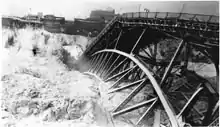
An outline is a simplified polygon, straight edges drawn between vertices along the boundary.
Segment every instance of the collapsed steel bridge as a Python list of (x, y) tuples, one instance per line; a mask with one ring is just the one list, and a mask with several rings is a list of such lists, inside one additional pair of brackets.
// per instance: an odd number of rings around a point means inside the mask
[[(136, 122), (135, 126), (141, 126), (149, 117), (153, 118), (153, 122), (147, 121), (152, 126), (170, 126), (174, 127), (187, 126), (218, 126), (219, 102), (218, 84), (219, 72), (219, 16), (179, 13), (147, 12), (138, 12), (136, 13), (126, 13), (116, 17), (105, 27), (83, 54), (82, 59), (86, 64), (88, 68), (86, 73), (94, 74), (100, 77), (103, 81), (113, 83), (109, 90), (109, 94), (125, 91), (130, 91), (126, 98), (112, 111), (112, 116), (116, 119), (121, 116), (140, 108), (145, 108)], [(214, 75), (211, 80), (199, 72), (197, 65), (202, 65), (200, 69), (206, 65), (212, 65), (215, 69)], [(141, 90), (144, 90), (146, 94), (145, 98), (136, 104), (130, 103)]]

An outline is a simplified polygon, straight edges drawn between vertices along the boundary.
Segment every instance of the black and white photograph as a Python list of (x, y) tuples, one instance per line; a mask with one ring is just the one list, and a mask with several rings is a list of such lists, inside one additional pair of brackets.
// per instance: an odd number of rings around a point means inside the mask
[(0, 107), (0, 127), (219, 127), (219, 9), (219, 1), (170, 1), (158, 0), (154, 1), (132, 0), (1, 0), (0, 5), (1, 10), (0, 17), (1, 62)]

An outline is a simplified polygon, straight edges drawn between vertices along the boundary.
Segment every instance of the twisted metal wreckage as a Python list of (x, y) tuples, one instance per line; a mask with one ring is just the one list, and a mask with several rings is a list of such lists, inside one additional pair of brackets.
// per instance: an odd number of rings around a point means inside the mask
[[(126, 13), (112, 19), (96, 38), (83, 54), (82, 58), (89, 68), (86, 73), (98, 75), (104, 82), (113, 82), (109, 92), (110, 93), (120, 92), (124, 90), (131, 90), (127, 97), (112, 111), (112, 116), (116, 117), (143, 107), (145, 108), (140, 117), (136, 122), (137, 126), (141, 125), (144, 119), (146, 120), (147, 116), (153, 116), (154, 120), (153, 124), (159, 126), (170, 126), (174, 127), (183, 126), (182, 122), (190, 126), (218, 126), (218, 120), (219, 97), (218, 92), (219, 60), (219, 17), (215, 16), (183, 13), (144, 12)], [(197, 64), (208, 64), (213, 63), (216, 70), (216, 75), (215, 80), (209, 80), (205, 77), (200, 75), (197, 70), (193, 69)], [(133, 105), (129, 104), (142, 89), (146, 91), (146, 96), (144, 100)], [(166, 116), (162, 120), (162, 112)], [(151, 90), (154, 92), (147, 92)]]

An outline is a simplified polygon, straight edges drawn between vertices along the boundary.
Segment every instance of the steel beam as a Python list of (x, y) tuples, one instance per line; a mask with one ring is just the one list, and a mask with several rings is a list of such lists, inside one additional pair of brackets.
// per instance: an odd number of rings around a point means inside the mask
[(107, 68), (111, 59), (112, 59), (113, 53), (111, 53), (110, 58), (109, 56), (108, 60), (103, 68), (103, 70), (105, 71), (101, 72), (100, 77), (102, 77), (103, 73), (107, 72), (106, 71), (105, 68), (106, 70), (106, 66)]
[[(112, 69), (106, 77), (108, 77), (110, 75), (120, 66), (128, 59), (126, 57), (124, 60), (120, 62), (117, 66)], [(105, 79), (105, 82), (109, 79), (109, 77), (106, 81)]]
[(98, 73), (98, 71), (97, 71), (100, 67), (100, 63), (101, 63), (104, 56), (104, 54), (100, 54), (100, 58), (98, 59), (97, 60), (97, 64), (95, 65), (93, 73)]
[[(117, 57), (113, 62), (109, 68), (110, 69), (107, 69), (106, 73), (103, 74), (107, 75), (103, 78), (106, 79), (104, 78), (108, 77), (109, 74), (105, 74), (109, 72), (109, 71), (119, 58), (120, 56), (119, 54)], [(112, 53), (113, 53), (113, 52), (112, 51)]]
[(140, 124), (140, 123), (143, 119), (143, 118), (147, 116), (147, 115), (152, 109), (156, 103), (158, 99), (158, 97), (148, 108), (144, 113), (138, 120), (135, 125), (136, 125), (136, 126)]
[[(94, 67), (90, 68), (89, 72), (94, 72), (95, 67), (97, 66), (97, 62), (101, 55), (99, 54), (98, 53), (94, 61), (93, 66)], [(95, 57), (94, 55), (93, 57)]]
[(97, 58), (97, 56), (95, 56), (91, 59), (93, 60), (89, 60), (91, 61), (89, 64), (89, 73), (93, 67), (95, 63), (95, 61)]
[(219, 108), (219, 100), (218, 100), (214, 107), (213, 112), (212, 110), (212, 115), (214, 115), (216, 111), (217, 112)]
[(104, 58), (103, 57), (101, 64), (100, 62), (100, 66), (97, 71), (98, 72), (99, 72), (99, 73), (96, 74), (99, 75), (100, 72), (98, 71), (104, 70), (103, 69), (103, 64), (105, 64), (106, 59), (107, 61), (108, 54), (107, 52)]
[(145, 28), (139, 37), (135, 44), (130, 52), (131, 55), (135, 49), (137, 45), (140, 41), (146, 30)]
[(134, 69), (138, 66), (136, 65), (134, 66), (124, 74), (110, 87), (110, 89), (116, 87), (117, 87), (119, 81), (123, 78)]
[(137, 59), (133, 56), (127, 53), (117, 50), (110, 49), (107, 49), (99, 51), (95, 53), (94, 54), (94, 55), (99, 53), (106, 52), (113, 52), (121, 55), (126, 57), (130, 59), (138, 65), (143, 71), (147, 76), (151, 82), (161, 102), (161, 103), (163, 106), (168, 116), (173, 127), (179, 127), (179, 123), (177, 121), (177, 117), (176, 119), (175, 113), (173, 109), (173, 108), (169, 102), (166, 98), (166, 96), (163, 92), (155, 79), (151, 74), (149, 70)]
[(125, 106), (137, 93), (138, 95), (138, 92), (142, 90), (146, 84), (145, 83), (146, 80), (142, 82), (133, 90), (132, 91), (119, 105), (115, 108), (113, 112), (117, 112), (117, 111), (121, 110), (121, 108)]
[(131, 106), (125, 109), (121, 110), (117, 112), (113, 112), (112, 115), (114, 117), (115, 117), (122, 114), (129, 112), (142, 107), (150, 103), (155, 101), (157, 98), (152, 98), (152, 99), (139, 103), (133, 106)]
[(118, 49), (117, 48), (118, 43), (123, 31), (121, 30), (117, 39), (116, 43), (114, 47), (114, 49)]
[(194, 93), (185, 105), (177, 116), (177, 118), (181, 118), (180, 117), (187, 108), (191, 103), (194, 99), (199, 93), (200, 92), (203, 90), (203, 87), (199, 87)]
[[(200, 116), (203, 116), (203, 114), (198, 111), (194, 106), (193, 109), (193, 110), (197, 112)], [(181, 93), (183, 96), (187, 101), (188, 103), (189, 99), (185, 94), (181, 92)]]
[(129, 72), (136, 67), (138, 66), (134, 66), (132, 67), (131, 67), (116, 74), (112, 76), (106, 80), (104, 81), (107, 82), (125, 73)]
[(128, 85), (123, 86), (119, 88), (115, 88), (115, 89), (109, 91), (108, 93), (118, 92), (125, 89), (132, 87), (138, 84), (143, 82), (145, 79), (141, 79), (141, 80), (136, 81), (128, 84)]
[(182, 39), (175, 53), (168, 66), (160, 82), (160, 86), (165, 82), (168, 75), (172, 69), (172, 67), (174, 63), (174, 62), (177, 58), (177, 57), (181, 50), (183, 45), (184, 45), (184, 41)]
[(149, 58), (153, 58), (146, 50), (142, 48), (142, 52), (143, 50), (144, 52)]

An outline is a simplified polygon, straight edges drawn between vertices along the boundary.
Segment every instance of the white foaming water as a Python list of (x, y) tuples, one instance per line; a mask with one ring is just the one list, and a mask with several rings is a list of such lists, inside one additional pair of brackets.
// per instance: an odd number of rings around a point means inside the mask
[[(72, 70), (73, 71), (68, 71), (63, 64), (58, 61), (57, 56), (53, 54), (59, 51), (64, 48), (73, 58), (78, 59), (85, 49), (90, 42), (86, 37), (80, 36), (60, 34), (55, 34), (49, 33), (41, 29), (34, 30), (31, 28), (26, 28), (17, 30), (3, 29), (3, 56), (2, 60), (3, 76), (9, 77), (6, 82), (3, 82), (3, 91), (7, 91), (4, 97), (2, 97), (5, 102), (10, 104), (16, 101), (22, 100), (24, 97), (20, 91), (30, 91), (34, 88), (40, 91), (41, 96), (38, 98), (40, 102), (52, 99), (52, 100), (57, 101), (63, 100), (62, 96), (70, 98), (80, 99), (88, 101), (91, 105), (88, 107), (90, 111), (82, 119), (78, 120), (67, 120), (50, 122), (42, 121), (41, 117), (34, 116), (32, 115), (22, 119), (22, 120), (17, 119), (13, 120), (13, 118), (4, 119), (4, 122), (1, 122), (0, 126), (8, 126), (9, 124), (18, 127), (46, 126), (85, 127), (101, 127), (110, 126), (104, 124), (108, 124), (107, 112), (103, 106), (99, 104), (98, 100), (94, 100), (98, 102), (90, 102), (93, 98), (97, 96), (97, 93), (93, 91), (90, 87), (93, 87), (98, 84), (96, 80), (84, 75), (79, 72)], [(40, 53), (36, 56), (34, 56), (32, 50), (34, 46), (38, 47)], [(8, 38), (13, 38), (13, 45), (11, 46), (9, 45), (5, 47), (8, 42)], [(118, 122), (116, 127), (129, 126), (128, 124)], [(38, 75), (36, 78), (36, 73)], [(10, 98), (6, 97), (10, 96)]]

